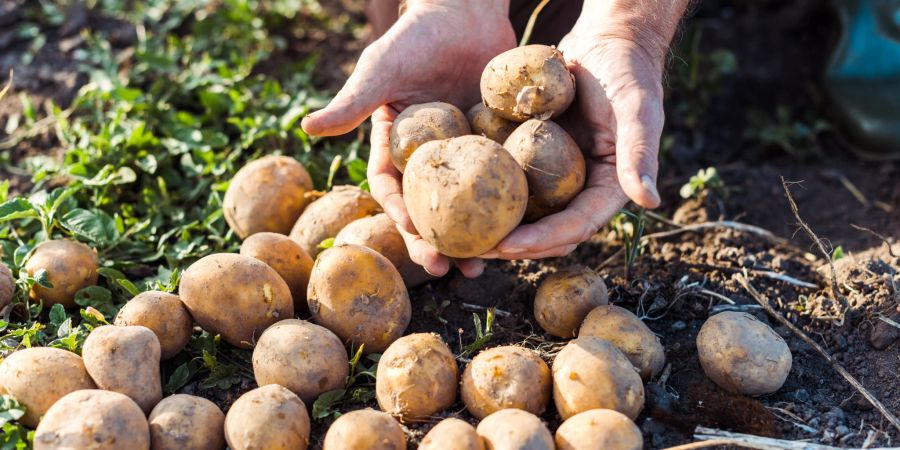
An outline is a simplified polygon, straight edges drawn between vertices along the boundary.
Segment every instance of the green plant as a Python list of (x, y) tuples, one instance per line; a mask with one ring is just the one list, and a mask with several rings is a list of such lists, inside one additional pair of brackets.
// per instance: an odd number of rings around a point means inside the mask
[(8, 395), (4, 394), (0, 396), (0, 450), (22, 450), (31, 448), (31, 444), (34, 432), (27, 429), (16, 421), (25, 414), (25, 407), (19, 404), (15, 399)]
[(757, 110), (751, 110), (747, 116), (748, 126), (742, 135), (745, 139), (762, 148), (774, 148), (782, 151), (798, 159), (803, 159), (822, 155), (817, 143), (818, 135), (831, 129), (829, 123), (823, 119), (808, 115), (798, 118), (794, 116), (789, 108), (783, 105), (779, 105), (772, 114)]
[(673, 109), (675, 114), (670, 114), (679, 123), (690, 129), (694, 129), (706, 114), (713, 98), (720, 90), (723, 79), (737, 70), (738, 64), (733, 53), (725, 49), (719, 49), (708, 52), (701, 49), (703, 30), (698, 24), (689, 28), (685, 37), (674, 51), (675, 58), (668, 75), (666, 96)]
[[(314, 402), (312, 408), (312, 419), (331, 423), (341, 415), (339, 407), (349, 404), (367, 403), (376, 397), (374, 387), (377, 365), (381, 354), (370, 354), (363, 360), (363, 354), (364, 346), (360, 346), (349, 361), (350, 371), (345, 383), (345, 387), (322, 393)], [(369, 366), (361, 365), (364, 361), (369, 361)]]
[(726, 194), (727, 189), (724, 183), (720, 177), (715, 167), (708, 167), (710, 168), (700, 169), (697, 174), (690, 177), (689, 182), (682, 186), (679, 192), (682, 198), (686, 199), (699, 197), (703, 193), (707, 191), (713, 191), (722, 195)]
[(646, 223), (645, 210), (641, 207), (637, 213), (624, 209), (614, 216), (610, 223), (610, 225), (617, 238), (623, 242), (624, 268), (624, 275), (626, 280), (630, 280), (633, 267), (639, 256), (643, 254), (645, 244), (643, 239)]
[(424, 311), (430, 314), (441, 323), (446, 325), (448, 322), (442, 315), (445, 309), (452, 303), (448, 300), (442, 300), (439, 305), (437, 301), (434, 297), (429, 297), (429, 298), (423, 307)]
[(473, 318), (475, 334), (475, 340), (471, 343), (465, 346), (459, 356), (465, 358), (475, 354), (491, 341), (493, 337), (493, 329), (496, 312), (495, 308), (489, 308), (486, 313), (483, 324), (481, 319), (478, 315), (473, 313)]

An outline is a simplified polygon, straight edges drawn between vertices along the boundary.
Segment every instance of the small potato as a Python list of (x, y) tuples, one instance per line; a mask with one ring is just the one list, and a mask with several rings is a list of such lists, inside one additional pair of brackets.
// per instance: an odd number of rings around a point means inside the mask
[(557, 355), (552, 366), (554, 384), (553, 393), (558, 412), (564, 420), (583, 411), (600, 408), (617, 410), (632, 419), (637, 417), (644, 405), (644, 391), (641, 378), (632, 364), (614, 345), (602, 339), (591, 336), (583, 336), (569, 342)]
[(314, 265), (308, 291), (308, 305), (314, 321), (335, 333), (344, 342), (365, 346), (364, 351), (368, 353), (381, 353), (393, 342), (402, 336), (411, 319), (411, 305), (406, 288), (399, 273), (385, 257), (371, 249), (355, 245), (342, 245), (327, 249), (319, 256)]
[(442, 254), (456, 258), (465, 258), (478, 256), (492, 249), (521, 222), (528, 200), (526, 175), (508, 152), (495, 142), (481, 136), (464, 136), (441, 141), (432, 141), (421, 146), (410, 159), (403, 177), (404, 198), (411, 220), (423, 239), (434, 246)]
[(464, 113), (456, 107), (450, 104), (441, 102), (432, 102), (409, 106), (394, 119), (390, 134), (391, 152), (391, 158), (394, 165), (399, 171), (403, 172), (409, 158), (417, 148), (426, 142), (471, 134), (469, 124)]
[(620, 307), (612, 305), (604, 305), (593, 309), (586, 317), (579, 331), (579, 336), (593, 336), (606, 340), (618, 348), (631, 362), (639, 372), (643, 380), (647, 381), (658, 374), (665, 366), (665, 352), (657, 336), (635, 315), (629, 311)]
[(522, 122), (531, 118), (548, 119), (559, 115), (569, 107), (575, 96), (575, 82), (560, 51), (552, 47), (541, 45), (528, 45), (509, 50), (495, 57), (489, 62), (481, 76), (480, 88), (484, 104), (500, 116), (507, 119)]
[(224, 425), (225, 438), (231, 450), (304, 450), (309, 446), (310, 428), (310, 421), (306, 406), (301, 399), (285, 387), (273, 384), (260, 387), (244, 394), (236, 400), (227, 413)]
[(160, 376), (160, 344), (155, 334), (148, 328), (141, 326), (120, 326), (106, 325), (95, 328), (86, 338), (82, 351), (85, 368), (100, 389), (122, 393), (133, 399), (147, 415), (162, 397), (162, 388)]
[(368, 216), (380, 211), (380, 206), (369, 193), (355, 186), (336, 186), (332, 190), (313, 202), (299, 217), (290, 232), (290, 238), (296, 242), (314, 259), (320, 251), (319, 246), (324, 240), (335, 237), (346, 225), (357, 219)]
[(538, 288), (535, 298), (533, 307), (536, 320), (543, 330), (553, 335), (564, 338), (574, 337), (576, 331), (590, 311), (596, 307), (608, 304), (608, 293), (603, 278), (595, 272), (584, 267), (575, 266), (562, 269), (547, 276)]
[(643, 446), (643, 438), (640, 430), (630, 418), (616, 411), (605, 409), (593, 409), (575, 415), (568, 419), (558, 428), (555, 436), (556, 450), (641, 450)]
[(67, 240), (49, 240), (37, 246), (24, 266), (29, 276), (33, 276), (40, 270), (46, 270), (48, 280), (53, 287), (47, 288), (35, 283), (30, 292), (31, 300), (42, 300), (46, 309), (55, 304), (60, 304), (67, 308), (76, 306), (75, 295), (80, 289), (97, 284), (99, 262), (96, 254), (93, 249), (79, 242)]
[(528, 412), (517, 409), (504, 409), (493, 413), (482, 420), (477, 427), (477, 432), (484, 440), (486, 449), (493, 450), (554, 450), (554, 443), (552, 435), (540, 418)]
[(751, 395), (761, 395), (776, 392), (784, 384), (792, 365), (792, 354), (784, 340), (773, 330), (750, 314), (739, 312), (722, 312), (711, 317), (704, 323), (697, 337), (697, 347), (700, 363), (707, 376), (718, 385), (729, 392)]
[(423, 268), (411, 260), (405, 242), (393, 221), (384, 212), (375, 215), (355, 220), (342, 229), (335, 238), (334, 245), (354, 244), (370, 248), (388, 258), (400, 273), (407, 287), (413, 287), (433, 279)]
[(265, 232), (252, 235), (244, 240), (240, 248), (240, 254), (258, 259), (273, 268), (287, 284), (292, 295), (295, 315), (307, 310), (306, 295), (309, 279), (313, 264), (313, 259), (301, 246), (285, 235), (274, 233)]
[(482, 135), (498, 143), (503, 144), (509, 136), (519, 126), (518, 122), (508, 120), (500, 117), (489, 108), (480, 102), (468, 110), (467, 115), (473, 134)]
[(318, 396), (327, 391), (342, 388), (349, 373), (348, 354), (340, 339), (326, 328), (302, 320), (287, 319), (274, 324), (263, 332), (253, 352), (252, 361), (254, 374), (258, 385), (278, 384), (287, 388), (302, 399), (305, 404), (312, 405)]
[(486, 450), (482, 439), (477, 433), (475, 428), (465, 421), (451, 417), (443, 420), (433, 427), (423, 438), (418, 448), (420, 450)]
[(465, 369), (461, 384), (462, 397), (468, 410), (474, 417), (481, 419), (501, 409), (516, 408), (538, 415), (543, 413), (550, 399), (552, 390), (552, 382), (549, 366), (533, 351), (516, 345), (497, 347), (480, 352)]
[(5, 264), (0, 263), (0, 311), (1, 311), (12, 302), (15, 292), (15, 280), (11, 271)]
[(86, 370), (82, 358), (74, 353), (56, 348), (44, 347), (33, 347), (15, 351), (0, 363), (0, 393), (10, 394), (26, 409), (25, 414), (18, 420), (23, 424), (32, 428), (37, 426), (41, 418), (55, 402), (67, 394), (79, 390), (97, 388)]
[(175, 394), (164, 399), (155, 406), (149, 416), (151, 446), (153, 450), (219, 450), (224, 449), (226, 444), (223, 430), (225, 417), (221, 410), (212, 402), (204, 398), (183, 394)]
[(34, 450), (71, 450), (80, 449), (103, 450), (145, 450), (150, 448), (150, 435), (148, 423), (144, 411), (129, 397), (120, 393), (103, 390), (89, 389), (76, 391), (68, 394), (52, 405), (35, 431), (34, 440)]
[(288, 286), (275, 270), (257, 259), (242, 255), (222, 253), (206, 256), (188, 267), (183, 274), (179, 288), (180, 297), (196, 322), (204, 329), (215, 334), (220, 334), (231, 345), (243, 348), (252, 348), (252, 342), (270, 325), (282, 319), (294, 317), (292, 297)]
[(391, 416), (386, 413), (370, 409), (362, 409), (350, 412), (341, 416), (331, 425), (326, 434), (323, 445), (323, 450), (348, 450), (352, 449), (381, 450), (406, 450), (406, 438), (402, 428)]
[(274, 232), (286, 235), (309, 202), (307, 194), (311, 192), (313, 187), (312, 179), (303, 165), (295, 159), (284, 156), (266, 156), (245, 165), (235, 175), (231, 181), (223, 199), (223, 208), (226, 221), (232, 230), (242, 239), (259, 232)]
[(172, 358), (184, 349), (190, 340), (194, 320), (178, 296), (160, 291), (148, 291), (139, 294), (126, 303), (119, 311), (114, 321), (116, 326), (140, 325), (148, 328), (155, 333), (159, 340), (161, 351), (161, 359), (166, 360)]
[(390, 414), (403, 420), (421, 420), (451, 406), (456, 401), (458, 370), (454, 355), (437, 334), (429, 333), (418, 333), (405, 336), (393, 342), (382, 355), (378, 364), (376, 382), (376, 398), (381, 409)]

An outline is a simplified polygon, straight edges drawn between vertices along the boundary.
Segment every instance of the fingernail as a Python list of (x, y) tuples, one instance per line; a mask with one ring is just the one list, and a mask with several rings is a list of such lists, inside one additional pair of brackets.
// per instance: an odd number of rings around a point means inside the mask
[(657, 190), (655, 181), (649, 175), (645, 174), (640, 177), (642, 186), (649, 192), (654, 199), (654, 202), (657, 204), (661, 203), (661, 199), (659, 194)]

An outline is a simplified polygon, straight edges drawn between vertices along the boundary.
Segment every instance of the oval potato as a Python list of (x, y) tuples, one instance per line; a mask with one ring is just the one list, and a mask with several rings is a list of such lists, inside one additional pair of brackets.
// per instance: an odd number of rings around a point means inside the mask
[(112, 391), (89, 389), (69, 393), (51, 406), (35, 431), (34, 446), (35, 450), (65, 450), (80, 449), (103, 450), (146, 450), (150, 448), (150, 435), (148, 422), (141, 408), (128, 396)]
[(118, 326), (140, 325), (149, 328), (159, 339), (162, 361), (172, 358), (184, 349), (190, 340), (193, 328), (193, 319), (179, 297), (175, 295), (158, 291), (147, 291), (139, 294), (126, 303), (119, 311), (113, 323)]
[(574, 77), (569, 71), (562, 53), (555, 48), (543, 45), (527, 45), (511, 49), (496, 56), (487, 65), (481, 76), (480, 87), (484, 104), (501, 117), (520, 122), (533, 118), (546, 119), (557, 116), (566, 110), (575, 98), (575, 84)]
[(54, 287), (48, 288), (35, 283), (30, 292), (31, 300), (43, 300), (46, 309), (55, 304), (60, 304), (67, 308), (76, 307), (75, 296), (80, 289), (97, 284), (99, 275), (98, 271), (99, 263), (97, 256), (93, 249), (82, 243), (69, 240), (52, 240), (44, 242), (37, 246), (25, 264), (25, 268), (29, 276), (33, 276), (42, 269), (46, 271), (48, 281)]
[(155, 450), (221, 450), (226, 446), (223, 429), (225, 417), (221, 410), (212, 402), (204, 398), (183, 394), (176, 394), (165, 398), (156, 405), (151, 412), (148, 419), (150, 428), (151, 448)]
[(389, 414), (371, 409), (362, 409), (349, 412), (339, 417), (329, 428), (324, 439), (323, 450), (341, 450), (356, 449), (379, 450), (406, 450), (406, 438), (402, 428)]
[(486, 450), (482, 439), (477, 433), (475, 428), (467, 422), (456, 418), (451, 417), (443, 420), (433, 427), (423, 438), (418, 448), (420, 450)]
[(296, 242), (314, 259), (320, 251), (319, 246), (326, 239), (335, 237), (341, 229), (354, 220), (380, 212), (380, 206), (369, 193), (355, 186), (336, 186), (332, 190), (310, 204), (297, 220), (290, 232), (290, 238)]
[(473, 134), (482, 135), (502, 145), (519, 125), (519, 123), (505, 119), (494, 113), (490, 108), (479, 102), (467, 111), (467, 115)]
[(230, 450), (304, 450), (309, 446), (310, 421), (306, 406), (299, 397), (286, 388), (278, 385), (271, 384), (249, 391), (237, 399), (229, 410), (225, 418), (224, 432)]
[(665, 366), (665, 354), (664, 349), (657, 336), (635, 315), (629, 311), (615, 305), (603, 305), (592, 310), (585, 319), (579, 331), (579, 336), (594, 336), (606, 340), (616, 346), (632, 363), (645, 381), (659, 374)]
[(528, 412), (517, 409), (504, 409), (493, 413), (482, 420), (478, 425), (476, 430), (485, 442), (485, 448), (492, 450), (554, 450), (554, 443), (552, 435), (540, 418)]
[(566, 420), (557, 430), (555, 436), (556, 450), (643, 450), (643, 438), (640, 430), (630, 418), (616, 411), (605, 409), (593, 409), (575, 415)]
[(461, 394), (468, 411), (476, 418), (481, 419), (501, 409), (516, 408), (538, 415), (543, 413), (550, 399), (552, 390), (552, 381), (549, 367), (534, 351), (514, 345), (508, 345), (485, 350), (476, 355), (464, 371), (461, 384)]
[(551, 334), (559, 337), (568, 338), (574, 337), (576, 331), (590, 312), (596, 307), (608, 304), (608, 293), (603, 278), (595, 272), (584, 267), (567, 267), (549, 275), (543, 280), (537, 290), (533, 306), (535, 318), (542, 329)]
[(382, 355), (379, 361), (376, 374), (376, 398), (381, 409), (402, 420), (418, 420), (423, 419), (451, 406), (456, 401), (458, 369), (454, 355), (437, 334), (431, 333), (417, 333), (402, 337), (392, 343)]
[(412, 105), (402, 111), (394, 120), (390, 132), (391, 158), (394, 165), (400, 172), (404, 171), (407, 161), (417, 148), (426, 142), (471, 134), (469, 124), (464, 113), (454, 106), (443, 102), (431, 102), (427, 103)]
[(386, 257), (398, 269), (407, 288), (416, 286), (434, 278), (425, 271), (423, 267), (413, 262), (410, 257), (405, 243), (393, 220), (383, 212), (375, 215), (361, 218), (350, 223), (339, 232), (335, 238), (334, 245), (354, 244), (370, 248)]
[(10, 304), (15, 294), (15, 280), (11, 271), (5, 264), (0, 263), (0, 311)]
[(82, 353), (86, 370), (99, 388), (124, 394), (134, 400), (147, 415), (162, 397), (162, 387), (160, 375), (160, 345), (156, 335), (148, 328), (141, 326), (121, 326), (105, 325), (93, 329), (84, 342)]
[(290, 290), (293, 299), (294, 313), (298, 314), (307, 310), (306, 296), (310, 275), (314, 261), (311, 256), (298, 244), (287, 236), (275, 233), (264, 232), (254, 234), (245, 239), (240, 248), (240, 254), (258, 259), (273, 268), (286, 283)]

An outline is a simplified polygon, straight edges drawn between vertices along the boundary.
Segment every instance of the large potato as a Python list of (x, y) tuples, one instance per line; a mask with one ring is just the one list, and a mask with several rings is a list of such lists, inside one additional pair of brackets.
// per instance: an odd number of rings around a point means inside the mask
[(423, 438), (418, 448), (420, 450), (484, 450), (485, 448), (483, 440), (477, 433), (474, 427), (465, 421), (452, 417), (443, 420), (433, 427)]
[(287, 236), (275, 233), (264, 232), (252, 235), (244, 240), (240, 248), (240, 254), (258, 259), (273, 268), (286, 283), (290, 290), (293, 300), (294, 312), (299, 313), (307, 310), (306, 293), (313, 264), (313, 259), (301, 246)]
[(593, 409), (575, 415), (566, 420), (557, 430), (555, 436), (556, 450), (641, 450), (643, 446), (643, 438), (640, 430), (630, 418), (616, 411), (605, 409)]
[(664, 349), (656, 335), (635, 315), (629, 311), (615, 305), (604, 305), (593, 309), (586, 317), (578, 333), (579, 337), (584, 336), (593, 336), (606, 340), (618, 348), (631, 362), (645, 381), (657, 375), (665, 366), (665, 356)]
[(575, 336), (576, 331), (590, 311), (596, 307), (608, 304), (608, 294), (606, 286), (602, 277), (592, 270), (582, 267), (568, 267), (551, 274), (545, 278), (537, 290), (533, 306), (535, 318), (542, 329), (551, 334), (559, 337), (570, 338)]
[(369, 193), (355, 186), (336, 186), (329, 192), (309, 205), (307, 209), (300, 215), (290, 232), (290, 238), (299, 244), (314, 259), (320, 251), (319, 246), (326, 239), (335, 237), (341, 229), (354, 220), (374, 214), (380, 210), (380, 206)]
[(37, 426), (41, 418), (55, 402), (67, 394), (79, 390), (96, 388), (95, 384), (86, 370), (82, 358), (74, 353), (60, 349), (45, 347), (33, 347), (15, 351), (0, 363), (0, 393), (5, 393), (10, 395), (26, 408), (25, 413), (19, 420), (23, 424), (32, 428)]
[(711, 317), (704, 323), (697, 337), (697, 347), (700, 363), (707, 376), (723, 389), (731, 392), (749, 395), (759, 395), (772, 393), (780, 389), (789, 374), (792, 364), (792, 355), (785, 341), (772, 329), (749, 314), (740, 312), (722, 312)]
[(96, 254), (93, 249), (82, 243), (68, 240), (49, 240), (37, 246), (24, 266), (29, 276), (33, 276), (40, 270), (46, 270), (48, 282), (54, 287), (48, 288), (35, 283), (30, 292), (30, 297), (34, 300), (43, 300), (44, 305), (48, 308), (55, 304), (60, 304), (67, 308), (76, 306), (75, 295), (79, 290), (97, 283), (99, 262)]
[(282, 156), (266, 156), (247, 164), (238, 171), (231, 181), (223, 199), (223, 208), (226, 221), (231, 228), (242, 239), (259, 232), (272, 232), (287, 234), (309, 201), (307, 195), (313, 188), (312, 179), (302, 164), (293, 158)]
[(327, 391), (342, 388), (349, 373), (348, 354), (340, 339), (326, 328), (302, 320), (286, 319), (271, 326), (262, 333), (253, 352), (252, 361), (254, 374), (258, 385), (278, 384), (287, 388), (296, 394), (306, 404), (312, 405), (318, 396)]
[(481, 419), (501, 409), (515, 408), (541, 415), (550, 399), (552, 390), (552, 382), (549, 366), (533, 351), (516, 345), (497, 347), (480, 352), (465, 369), (461, 384), (461, 394), (468, 411), (476, 418)]
[(206, 256), (188, 267), (182, 277), (179, 288), (180, 297), (197, 323), (204, 329), (215, 334), (220, 334), (229, 343), (237, 347), (251, 348), (254, 341), (268, 326), (280, 320), (294, 317), (293, 302), (288, 286), (275, 270), (259, 260), (246, 256), (222, 253)]
[(183, 394), (176, 394), (162, 400), (153, 409), (148, 418), (150, 429), (151, 446), (153, 450), (221, 450), (226, 446), (223, 429), (225, 417), (221, 410), (212, 402), (204, 398)]
[(602, 339), (591, 336), (584, 336), (571, 341), (557, 354), (552, 366), (554, 400), (561, 418), (566, 419), (581, 412), (600, 408), (617, 410), (632, 419), (637, 417), (644, 405), (644, 392), (641, 378), (632, 364), (614, 345)]
[(567, 109), (575, 98), (575, 84), (574, 77), (569, 71), (562, 53), (552, 47), (541, 45), (529, 45), (509, 50), (495, 57), (489, 62), (481, 76), (480, 88), (484, 104), (500, 116), (507, 119), (522, 122), (531, 118), (548, 119), (559, 115)]
[(148, 423), (143, 411), (130, 397), (119, 393), (103, 390), (90, 389), (76, 391), (66, 395), (52, 405), (35, 431), (34, 440), (34, 450), (73, 450), (80, 449), (103, 450), (145, 450), (150, 448), (150, 435)]
[(498, 143), (503, 144), (513, 131), (519, 126), (518, 122), (508, 120), (500, 117), (489, 108), (480, 102), (468, 110), (467, 115), (473, 134), (482, 135)]
[(376, 398), (381, 409), (402, 420), (418, 420), (423, 419), (451, 406), (456, 401), (458, 368), (453, 353), (437, 334), (430, 333), (416, 333), (401, 338), (392, 343), (380, 358), (377, 369), (376, 386)]
[(471, 134), (469, 124), (464, 113), (451, 104), (440, 102), (431, 102), (409, 106), (394, 119), (391, 129), (390, 137), (392, 162), (399, 171), (404, 171), (407, 161), (417, 148), (426, 142)]
[(341, 416), (327, 430), (323, 445), (323, 450), (348, 450), (352, 449), (381, 450), (406, 450), (406, 439), (402, 428), (391, 416), (386, 413), (370, 409), (354, 410)]
[(11, 271), (5, 264), (0, 263), (0, 311), (2, 311), (5, 307), (11, 303), (15, 293), (15, 280)]
[(133, 399), (145, 413), (149, 413), (162, 397), (162, 388), (160, 376), (160, 345), (156, 335), (148, 328), (141, 326), (120, 326), (106, 325), (95, 328), (85, 340), (82, 353), (86, 370), (99, 388), (124, 394)]
[(161, 359), (166, 360), (173, 357), (184, 349), (190, 340), (193, 326), (193, 319), (178, 296), (160, 291), (148, 291), (139, 294), (126, 303), (119, 311), (113, 323), (119, 326), (138, 325), (146, 327), (155, 333), (159, 340), (161, 351)]
[(477, 426), (477, 432), (484, 440), (486, 449), (493, 450), (554, 450), (554, 443), (552, 435), (540, 418), (528, 412), (517, 409), (503, 409), (492, 414), (483, 419)]
[(458, 259), (478, 256), (492, 249), (521, 222), (528, 199), (526, 179), (524, 173), (509, 153), (495, 142), (481, 136), (464, 136), (446, 140), (429, 142), (420, 147), (409, 160), (403, 178), (404, 199), (411, 219), (422, 238), (434, 246), (441, 253)]
[(411, 305), (407, 291), (400, 275), (387, 258), (368, 248), (355, 245), (343, 245), (330, 248), (319, 255), (314, 265), (308, 291), (308, 304), (314, 321), (335, 333), (342, 341), (364, 346), (367, 353), (380, 353), (403, 334), (411, 319)]
[(405, 243), (394, 222), (384, 212), (375, 215), (358, 219), (350, 223), (339, 232), (335, 238), (334, 245), (354, 244), (370, 248), (388, 258), (400, 273), (407, 287), (412, 287), (433, 279), (422, 267), (411, 260)]
[(309, 446), (310, 421), (306, 406), (301, 399), (285, 387), (273, 384), (260, 387), (243, 394), (230, 408), (225, 418), (224, 429), (226, 440), (231, 450), (304, 450)]

